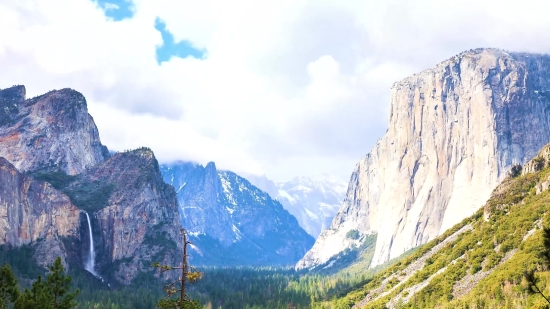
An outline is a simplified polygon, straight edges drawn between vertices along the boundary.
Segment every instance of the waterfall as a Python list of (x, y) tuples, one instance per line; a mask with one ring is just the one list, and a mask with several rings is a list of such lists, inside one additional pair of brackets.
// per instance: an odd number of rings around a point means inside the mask
[(85, 265), (85, 269), (95, 276), (98, 277), (98, 275), (95, 270), (95, 254), (93, 238), (91, 224), (89, 216), (87, 212), (84, 212), (86, 215), (88, 225), (89, 235), (89, 240), (90, 244), (89, 249), (88, 258)]

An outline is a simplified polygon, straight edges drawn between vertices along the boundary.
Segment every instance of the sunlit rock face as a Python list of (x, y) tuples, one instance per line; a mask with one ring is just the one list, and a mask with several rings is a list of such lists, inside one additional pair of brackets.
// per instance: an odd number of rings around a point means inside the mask
[(104, 160), (108, 155), (108, 149), (101, 144), (98, 131), (92, 117), (88, 114), (86, 101), (83, 95), (72, 89), (55, 90), (31, 99), (25, 99), (26, 91), (24, 86), (15, 86), (0, 91), (0, 157), (4, 157), (16, 167), (21, 172), (32, 172), (41, 171), (46, 172), (60, 170), (70, 175), (75, 175)]
[(391, 89), (391, 101), (388, 131), (356, 166), (348, 186), (347, 195), (329, 229), (322, 233), (313, 247), (295, 267), (305, 268), (320, 264), (354, 244), (346, 236), (347, 231), (356, 230), (363, 234), (378, 233), (377, 242), (371, 267), (398, 256), (409, 249), (427, 242), (470, 215), (482, 206), (498, 183), (503, 179), (513, 164), (523, 164), (533, 157), (541, 147), (550, 141), (550, 57), (546, 55), (511, 53), (493, 49), (478, 49), (462, 53), (439, 64), (434, 68), (421, 72), (394, 84)]

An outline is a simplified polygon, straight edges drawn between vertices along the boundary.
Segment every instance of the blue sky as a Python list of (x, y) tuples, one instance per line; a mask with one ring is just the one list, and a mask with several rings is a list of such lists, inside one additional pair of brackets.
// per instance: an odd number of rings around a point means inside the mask
[(202, 59), (206, 53), (202, 50), (199, 50), (193, 47), (191, 43), (185, 40), (175, 43), (173, 36), (166, 28), (166, 23), (159, 18), (155, 19), (155, 28), (161, 33), (163, 41), (163, 45), (156, 48), (156, 53), (157, 61), (159, 64), (165, 61), (169, 61), (171, 57), (181, 57), (179, 58), (193, 57), (198, 59)]
[[(194, 48), (190, 41), (186, 40), (175, 42), (172, 34), (166, 29), (166, 24), (161, 18), (156, 18), (154, 27), (161, 33), (163, 41), (163, 45), (156, 47), (156, 54), (157, 62), (159, 65), (163, 62), (169, 61), (171, 57), (181, 57), (179, 58), (193, 57), (201, 60), (205, 55), (205, 51)], [(98, 4), (104, 11), (106, 16), (110, 18), (114, 21), (121, 21), (133, 17), (134, 13), (134, 6), (132, 1), (126, 0), (96, 0)]]
[(133, 17), (134, 13), (133, 1), (123, 0), (107, 0), (109, 1), (101, 0), (96, 0), (99, 6), (104, 9), (106, 16), (111, 18), (115, 21), (120, 21), (129, 18)]
[(16, 84), (25, 84), (28, 98), (56, 89), (73, 88), (85, 95), (90, 113), (98, 126), (102, 142), (115, 151), (145, 146), (151, 147), (162, 164), (175, 160), (195, 161), (204, 164), (213, 160), (219, 168), (250, 174), (264, 174), (276, 181), (287, 181), (297, 176), (312, 176), (325, 173), (348, 179), (356, 164), (386, 131), (391, 97), (390, 89), (394, 82), (430, 67), (462, 51), (478, 47), (498, 47), (513, 51), (550, 52), (550, 21), (545, 10), (540, 10), (542, 0), (526, 0), (518, 7), (512, 0), (486, 1), (391, 0), (387, 1), (341, 0), (313, 1), (280, 0), (276, 1), (238, 0), (28, 0), (0, 2), (0, 68), (0, 89)]

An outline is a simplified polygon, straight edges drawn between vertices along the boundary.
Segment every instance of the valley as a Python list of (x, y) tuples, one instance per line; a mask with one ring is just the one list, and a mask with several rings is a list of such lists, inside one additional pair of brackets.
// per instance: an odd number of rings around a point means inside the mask
[(24, 85), (0, 90), (0, 265), (9, 264), (22, 289), (30, 289), (38, 276), (44, 276), (57, 258), (72, 279), (71, 288), (79, 288), (78, 308), (153, 308), (164, 296), (163, 285), (184, 275), (156, 270), (152, 264), (179, 265), (184, 257), (180, 229), (184, 228), (188, 236), (187, 257), (190, 265), (203, 273), (201, 279), (189, 284), (185, 292), (205, 308), (327, 308), (548, 308), (542, 295), (550, 295), (550, 212), (550, 55), (507, 52), (499, 49), (481, 48), (460, 53), (424, 71), (395, 83), (392, 87), (388, 131), (356, 165), (348, 184), (330, 175), (298, 177), (286, 182), (274, 182), (264, 175), (240, 174), (218, 168), (215, 162), (204, 164), (188, 161), (159, 162), (153, 150), (146, 146), (124, 151), (111, 151), (100, 141), (100, 133), (88, 110), (85, 96), (73, 89), (54, 90), (27, 100)]

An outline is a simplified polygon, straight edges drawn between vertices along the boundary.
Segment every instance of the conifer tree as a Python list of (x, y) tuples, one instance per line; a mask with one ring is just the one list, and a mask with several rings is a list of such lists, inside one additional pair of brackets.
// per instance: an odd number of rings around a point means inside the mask
[[(167, 284), (164, 288), (167, 295), (157, 303), (157, 307), (163, 309), (197, 309), (201, 308), (200, 303), (195, 300), (191, 300), (189, 296), (185, 292), (185, 285), (186, 281), (191, 283), (202, 278), (202, 273), (193, 268), (188, 265), (187, 256), (187, 245), (192, 243), (187, 240), (186, 230), (182, 228), (181, 232), (183, 239), (183, 258), (182, 265), (178, 267), (167, 265), (161, 265), (160, 263), (156, 262), (152, 264), (153, 267), (158, 268), (163, 272), (171, 270), (181, 270), (181, 277), (177, 280), (171, 283)], [(178, 293), (179, 291), (179, 298), (170, 298), (174, 295)], [(181, 285), (179, 289), (175, 288), (177, 284)]]
[(33, 309), (37, 308), (50, 309), (69, 309), (74, 308), (78, 305), (74, 298), (79, 294), (79, 290), (70, 293), (70, 289), (71, 277), (66, 275), (60, 257), (58, 257), (49, 269), (50, 271), (43, 282), (41, 275), (33, 284), (31, 290), (26, 289), (24, 293), (16, 300), (14, 308), (17, 309)]
[(19, 297), (15, 303), (14, 306), (15, 309), (25, 309), (44, 308), (51, 309), (50, 300), (51, 299), (46, 287), (45, 282), (42, 281), (42, 277), (38, 276), (37, 280), (32, 284), (31, 290), (26, 289)]
[(8, 264), (4, 264), (0, 270), (0, 309), (4, 309), (7, 308), (9, 303), (14, 303), (19, 296), (19, 291), (17, 285), (17, 280), (12, 271), (10, 266)]
[(46, 284), (52, 298), (52, 307), (55, 309), (68, 309), (73, 308), (77, 306), (75, 299), (80, 292), (78, 289), (70, 294), (70, 284), (72, 280), (70, 276), (65, 275), (65, 270), (62, 264), (60, 256), (58, 257), (50, 268), (50, 272), (46, 279)]

